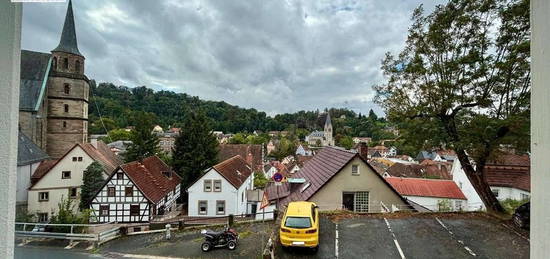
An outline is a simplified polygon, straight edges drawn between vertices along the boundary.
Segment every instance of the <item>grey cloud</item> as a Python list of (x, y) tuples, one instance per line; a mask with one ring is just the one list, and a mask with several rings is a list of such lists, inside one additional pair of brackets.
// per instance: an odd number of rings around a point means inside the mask
[[(221, 100), (247, 108), (255, 108), (270, 114), (337, 107), (344, 107), (364, 114), (371, 108), (381, 111), (370, 99), (374, 94), (371, 86), (384, 80), (380, 70), (380, 61), (386, 51), (397, 52), (403, 46), (413, 9), (422, 2), (429, 11), (439, 0), (387, 0), (383, 1), (327, 0), (282, 1), (278, 0), (254, 1), (182, 1), (174, 0), (152, 1), (145, 0), (95, 1), (73, 0), (79, 47), (86, 57), (86, 70), (89, 77), (98, 81), (133, 86), (145, 85), (158, 90), (163, 89), (186, 93), (210, 100)], [(26, 3), (24, 7), (22, 46), (26, 49), (47, 52), (57, 46), (67, 4), (46, 4)]]

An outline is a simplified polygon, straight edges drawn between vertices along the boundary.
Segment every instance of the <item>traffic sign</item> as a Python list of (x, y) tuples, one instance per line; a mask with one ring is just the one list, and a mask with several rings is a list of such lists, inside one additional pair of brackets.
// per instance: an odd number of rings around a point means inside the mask
[(282, 174), (277, 172), (277, 173), (274, 174), (272, 178), (275, 182), (281, 182), (283, 179), (284, 178)]

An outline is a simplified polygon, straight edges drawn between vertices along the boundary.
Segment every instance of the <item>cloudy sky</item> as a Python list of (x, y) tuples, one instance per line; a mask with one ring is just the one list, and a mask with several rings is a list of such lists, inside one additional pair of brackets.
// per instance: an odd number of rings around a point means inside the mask
[[(323, 109), (327, 107), (349, 108), (357, 112), (366, 112), (371, 108), (381, 112), (372, 101), (374, 94), (371, 86), (384, 80), (380, 71), (380, 61), (386, 51), (397, 52), (403, 47), (412, 10), (421, 3), (429, 12), (439, 0), (370, 0), (358, 1), (312, 0), (308, 1), (260, 0), (233, 1), (163, 0), (159, 1), (141, 0), (73, 0), (79, 48), (86, 58), (86, 75), (99, 82), (110, 82), (131, 87), (144, 85), (157, 90), (163, 89), (186, 93), (210, 100), (223, 100), (232, 104), (264, 111), (270, 115), (301, 110)], [(24, 3), (22, 49), (48, 52), (58, 45), (67, 3)]]

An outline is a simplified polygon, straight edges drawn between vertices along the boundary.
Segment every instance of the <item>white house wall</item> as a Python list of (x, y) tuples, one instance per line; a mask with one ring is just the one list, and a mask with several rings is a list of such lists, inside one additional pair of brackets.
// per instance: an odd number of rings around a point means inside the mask
[[(90, 221), (94, 222), (100, 222), (100, 223), (116, 221), (117, 222), (145, 222), (149, 221), (151, 213), (150, 209), (149, 202), (138, 188), (134, 184), (123, 171), (119, 169), (117, 173), (122, 172), (123, 174), (123, 179), (119, 180), (116, 173), (115, 173), (109, 181), (94, 198), (91, 205), (92, 213)], [(130, 205), (140, 205), (140, 214), (137, 216), (130, 216)], [(109, 205), (109, 216), (99, 216), (100, 205)], [(125, 197), (125, 187), (133, 187), (133, 193), (132, 197)], [(115, 197), (108, 197), (108, 187), (115, 187)]]
[[(60, 161), (29, 190), (28, 195), (28, 209), (29, 213), (48, 213), (48, 218), (51, 218), (52, 211), (57, 214), (59, 204), (62, 198), (67, 199), (71, 188), (77, 188), (77, 197), (74, 201), (76, 213), (78, 210), (78, 205), (80, 197), (80, 188), (83, 183), (83, 173), (86, 169), (94, 160), (88, 156), (86, 152), (79, 147), (74, 148)], [(49, 192), (49, 201), (39, 201), (39, 192)], [(62, 171), (71, 171), (71, 179), (62, 179)], [(82, 161), (72, 161), (72, 157), (82, 157)]]
[(477, 192), (469, 180), (462, 168), (461, 164), (458, 159), (455, 159), (453, 163), (452, 170), (452, 174), (453, 180), (461, 190), (467, 199), (468, 201), (468, 207), (463, 210), (470, 211), (485, 210), (484, 204)]
[(498, 189), (498, 195), (497, 199), (501, 201), (508, 199), (519, 200), (523, 200), (526, 198), (530, 197), (530, 192), (529, 192), (515, 188), (505, 187), (490, 186), (490, 187), (493, 192)]
[[(221, 175), (213, 169), (211, 169), (187, 190), (189, 195), (188, 210), (188, 216), (202, 216), (207, 217), (226, 216), (230, 214), (236, 215), (246, 213), (247, 206), (246, 195), (246, 190), (252, 189), (253, 179), (253, 173), (238, 190)], [(223, 200), (225, 201), (225, 214), (216, 214), (216, 201)], [(199, 214), (198, 203), (202, 200), (207, 201), (207, 214)], [(204, 180), (212, 180), (212, 191), (208, 192), (204, 192)], [(221, 180), (221, 192), (214, 192), (214, 180)], [(244, 194), (244, 200), (242, 199)]]
[(439, 211), (439, 202), (442, 201), (449, 201), (449, 204), (451, 211), (459, 211), (464, 210), (468, 207), (467, 200), (455, 199), (443, 198), (433, 197), (411, 196), (403, 196), (406, 198), (432, 211)]
[(35, 170), (39, 166), (40, 162), (36, 162), (38, 163), (34, 163), (22, 166), (17, 166), (17, 181), (16, 196), (16, 200), (17, 204), (27, 204), (28, 198), (28, 189), (31, 183), (31, 177)]

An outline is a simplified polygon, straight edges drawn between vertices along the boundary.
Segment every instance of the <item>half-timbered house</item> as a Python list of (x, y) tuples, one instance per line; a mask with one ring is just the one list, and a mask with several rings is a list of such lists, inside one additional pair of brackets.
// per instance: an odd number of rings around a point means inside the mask
[(145, 159), (124, 164), (116, 168), (105, 184), (95, 196), (91, 204), (92, 213), (90, 221), (95, 222), (147, 222), (157, 215), (163, 215), (174, 210), (176, 206), (176, 200), (180, 195), (180, 186), (181, 178), (172, 169), (156, 156), (145, 158)]

